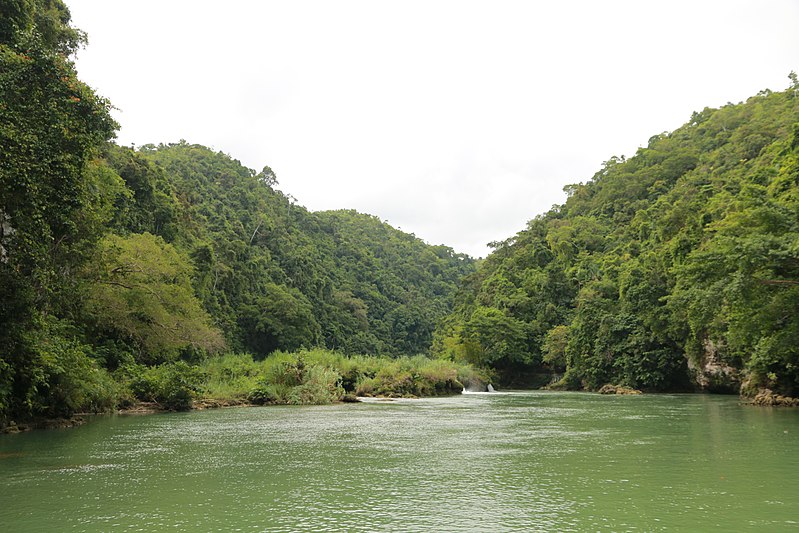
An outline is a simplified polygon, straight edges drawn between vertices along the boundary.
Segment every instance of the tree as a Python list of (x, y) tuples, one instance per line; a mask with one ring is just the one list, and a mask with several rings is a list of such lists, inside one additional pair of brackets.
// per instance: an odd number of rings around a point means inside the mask
[(568, 334), (569, 330), (568, 326), (560, 325), (551, 329), (547, 334), (542, 346), (543, 362), (550, 365), (554, 371), (565, 371), (566, 367), (566, 350), (568, 342)]
[(526, 328), (524, 322), (507, 315), (498, 309), (490, 307), (478, 307), (474, 311), (472, 316), (464, 326), (461, 333), (462, 341), (467, 347), (467, 360), (471, 363), (481, 365), (489, 365), (501, 370), (533, 362), (527, 349)]
[(242, 306), (239, 316), (240, 323), (246, 332), (247, 347), (259, 356), (264, 356), (278, 349), (290, 351), (303, 347), (314, 347), (319, 341), (321, 331), (319, 325), (314, 318), (310, 302), (297, 290), (270, 283), (266, 286), (266, 295), (254, 297), (251, 303)]
[[(92, 244), (99, 237), (98, 224), (104, 213), (98, 213), (97, 188), (108, 176), (90, 172), (91, 162), (103, 144), (113, 137), (116, 126), (109, 113), (110, 104), (77, 79), (75, 69), (68, 57), (83, 41), (83, 34), (69, 25), (69, 12), (60, 0), (3, 1), (0, 19), (0, 297), (0, 369), (0, 421), (16, 413), (30, 413), (30, 401), (37, 385), (36, 376), (43, 372), (40, 360), (29, 355), (38, 351), (36, 331), (46, 323), (45, 316), (55, 313), (66, 314), (65, 308), (74, 297), (75, 273), (90, 252)], [(65, 357), (74, 350), (66, 349), (52, 352), (56, 358)]]
[(464, 354), (496, 366), (504, 364), (498, 354), (524, 354), (519, 372), (562, 370), (565, 362), (564, 386), (595, 388), (610, 382), (657, 390), (684, 390), (692, 377), (700, 388), (717, 382), (702, 373), (740, 377), (753, 388), (767, 386), (787, 394), (799, 390), (799, 323), (796, 305), (799, 280), (799, 104), (796, 74), (790, 75), (792, 86), (785, 92), (764, 91), (743, 103), (694, 113), (687, 124), (673, 132), (656, 135), (631, 158), (611, 158), (588, 182), (568, 187), (565, 203), (532, 220), (524, 230), (503, 241), (462, 286), (454, 312), (443, 320), (434, 336), (436, 353), (449, 358)]
[(210, 319), (194, 295), (191, 283), (192, 270), (188, 259), (160, 238), (147, 233), (124, 237), (110, 235), (104, 239), (99, 248), (89, 274), (91, 286), (86, 304), (86, 311), (100, 330), (130, 340), (141, 349), (141, 359), (148, 363), (172, 359), (182, 350), (189, 348), (211, 352), (217, 351), (223, 347), (222, 333), (211, 325)]

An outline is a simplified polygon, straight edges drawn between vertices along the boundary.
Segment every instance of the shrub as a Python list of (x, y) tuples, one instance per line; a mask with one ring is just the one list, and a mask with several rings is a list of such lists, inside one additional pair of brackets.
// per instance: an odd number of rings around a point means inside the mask
[(100, 368), (89, 355), (91, 348), (69, 335), (69, 325), (54, 319), (45, 319), (38, 329), (26, 333), (26, 344), (29, 348), (28, 360), (31, 362), (26, 376), (29, 381), (29, 391), (25, 400), (29, 414), (50, 417), (66, 417), (78, 412), (103, 412), (111, 410), (117, 405), (122, 390), (104, 369)]
[(264, 362), (267, 366), (264, 371), (264, 376), (250, 392), (248, 396), (253, 403), (264, 404), (292, 404), (296, 405), (313, 404), (328, 404), (340, 400), (345, 392), (341, 384), (341, 375), (334, 369), (317, 363), (307, 364), (304, 352), (296, 355), (278, 354)]
[(203, 361), (199, 366), (207, 377), (204, 387), (204, 395), (210, 398), (223, 399), (240, 399), (247, 398), (264, 376), (264, 365), (260, 362), (256, 362), (250, 354), (243, 353), (237, 354), (228, 354), (218, 357), (211, 357)]
[(165, 409), (176, 410), (187, 410), (191, 408), (193, 399), (203, 390), (203, 384), (207, 379), (207, 375), (199, 367), (191, 366), (183, 361), (171, 362), (152, 367), (147, 367), (140, 365), (130, 365), (123, 368), (124, 380), (136, 398), (143, 401), (155, 402)]
[(316, 405), (329, 404), (341, 400), (345, 392), (341, 384), (341, 375), (335, 370), (330, 368), (318, 366), (313, 366), (307, 371), (301, 384), (290, 389), (289, 396), (289, 403), (297, 405), (313, 404)]
[(460, 393), (464, 388), (463, 382), (467, 381), (474, 384), (487, 382), (488, 376), (468, 365), (461, 365), (442, 359), (430, 359), (422, 355), (416, 357), (395, 359), (373, 358), (365, 365), (368, 369), (360, 373), (355, 386), (355, 393), (364, 396), (436, 396)]

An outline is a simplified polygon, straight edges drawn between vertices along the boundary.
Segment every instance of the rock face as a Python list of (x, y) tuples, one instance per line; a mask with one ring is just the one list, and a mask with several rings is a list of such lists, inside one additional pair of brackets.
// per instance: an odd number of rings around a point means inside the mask
[(0, 262), (4, 263), (8, 263), (8, 252), (4, 245), (4, 244), (16, 231), (10, 226), (10, 217), (0, 209)]
[(799, 398), (784, 396), (775, 393), (769, 389), (763, 388), (758, 391), (752, 401), (753, 405), (764, 406), (799, 406)]
[(725, 348), (724, 344), (706, 338), (703, 343), (703, 351), (702, 360), (697, 363), (688, 358), (688, 368), (693, 381), (700, 390), (710, 392), (735, 394), (740, 391), (741, 383), (739, 372), (736, 368), (727, 364), (723, 360), (723, 355)]
[(635, 395), (642, 394), (642, 391), (623, 386), (607, 384), (602, 387), (597, 391), (601, 394), (630, 395)]

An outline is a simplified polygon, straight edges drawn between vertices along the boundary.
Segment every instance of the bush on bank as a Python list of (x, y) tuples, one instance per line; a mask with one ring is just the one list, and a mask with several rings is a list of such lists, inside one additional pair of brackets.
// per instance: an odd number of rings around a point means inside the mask
[(206, 396), (219, 399), (246, 398), (254, 403), (265, 404), (324, 404), (342, 400), (345, 394), (397, 397), (432, 396), (460, 393), (465, 386), (479, 386), (488, 382), (488, 375), (469, 366), (422, 356), (394, 358), (373, 356), (348, 356), (328, 350), (314, 349), (294, 353), (277, 352), (261, 361), (254, 361), (249, 354), (228, 355), (206, 361), (202, 367), (208, 376)]

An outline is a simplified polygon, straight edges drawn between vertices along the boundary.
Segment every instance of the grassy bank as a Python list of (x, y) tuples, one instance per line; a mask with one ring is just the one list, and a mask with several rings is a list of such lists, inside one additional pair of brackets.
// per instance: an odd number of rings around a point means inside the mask
[(325, 404), (353, 399), (358, 396), (403, 397), (437, 396), (459, 393), (464, 387), (471, 388), (485, 387), (490, 377), (487, 373), (466, 365), (420, 356), (395, 358), (371, 356), (348, 356), (328, 350), (316, 349), (290, 353), (277, 352), (262, 360), (256, 360), (247, 352), (211, 357), (192, 364), (182, 360), (150, 366), (126, 362), (110, 373), (85, 357), (72, 359), (86, 364), (58, 367), (54, 386), (42, 389), (59, 409), (33, 410), (27, 417), (0, 420), (0, 430), (39, 426), (59, 420), (69, 424), (76, 413), (103, 413), (120, 409), (138, 412), (173, 410), (247, 404), (301, 405), (306, 404)]
[(289, 404), (323, 404), (343, 400), (345, 395), (364, 396), (404, 397), (433, 396), (459, 393), (463, 387), (487, 382), (488, 376), (470, 366), (421, 356), (394, 358), (370, 356), (348, 356), (332, 351), (316, 349), (292, 353), (278, 352), (261, 361), (255, 361), (247, 354), (232, 354), (208, 360), (199, 367), (207, 376), (202, 394), (213, 399), (236, 399), (245, 398), (254, 403)]
[(155, 366), (127, 365), (117, 370), (113, 375), (116, 386), (108, 388), (109, 397), (102, 404), (106, 406), (128, 407), (143, 402), (161, 409), (186, 410), (199, 400), (211, 405), (237, 404), (242, 403), (288, 405), (325, 404), (346, 400), (357, 396), (404, 397), (438, 396), (459, 393), (465, 387), (484, 387), (490, 378), (487, 374), (470, 366), (421, 356), (395, 358), (371, 356), (348, 356), (328, 350), (315, 349), (296, 352), (277, 352), (262, 360), (255, 360), (250, 354), (238, 353), (209, 358), (195, 365), (180, 361)]

